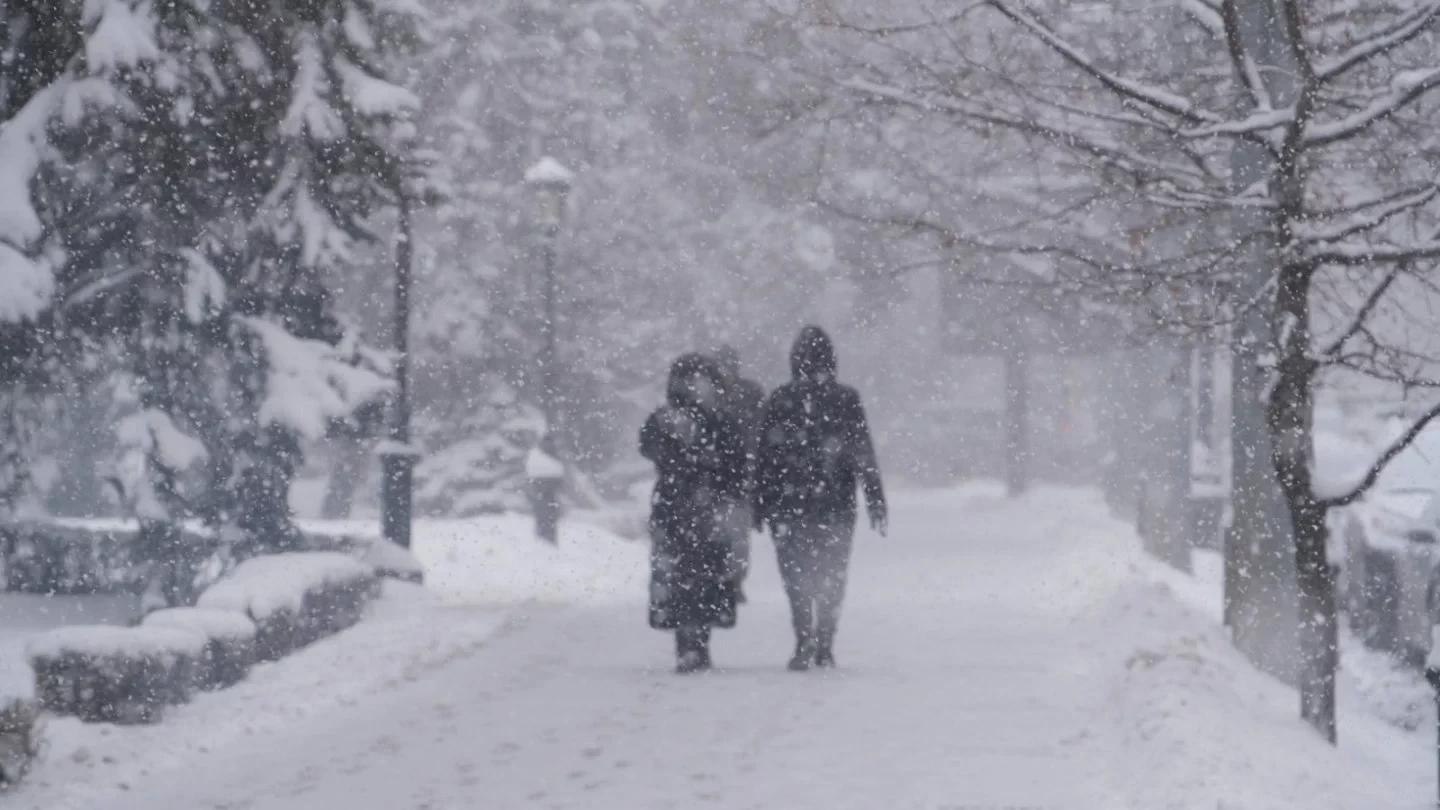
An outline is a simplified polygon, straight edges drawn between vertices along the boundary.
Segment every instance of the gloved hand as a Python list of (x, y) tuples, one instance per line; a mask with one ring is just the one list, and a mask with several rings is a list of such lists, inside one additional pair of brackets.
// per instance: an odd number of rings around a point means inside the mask
[(888, 512), (886, 504), (882, 503), (870, 504), (868, 508), (868, 512), (872, 529), (882, 537), (886, 537), (888, 530)]
[(689, 445), (695, 441), (698, 430), (698, 426), (692, 416), (681, 409), (672, 407), (664, 410), (661, 415), (661, 426), (669, 437), (683, 444)]

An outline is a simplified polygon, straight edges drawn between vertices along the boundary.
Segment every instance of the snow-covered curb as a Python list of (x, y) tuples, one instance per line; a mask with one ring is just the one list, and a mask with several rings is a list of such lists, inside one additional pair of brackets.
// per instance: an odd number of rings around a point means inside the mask
[(158, 612), (138, 626), (68, 626), (39, 635), (27, 644), (27, 657), (34, 672), (38, 702), (46, 711), (91, 722), (150, 723), (160, 719), (166, 707), (186, 703), (197, 690), (227, 687), (243, 678), (257, 658), (271, 661), (356, 624), (380, 587), (374, 568), (339, 552), (297, 552), (248, 559), (200, 596), (199, 606)]
[(53, 718), (46, 725), (46, 748), (26, 782), (4, 798), (6, 807), (28, 810), (92, 810), (114, 795), (115, 788), (139, 781), (144, 776), (170, 771), (178, 778), (196, 761), (242, 738), (287, 738), (322, 714), (335, 712), (397, 690), (482, 648), (496, 633), (509, 626), (506, 610), (447, 605), (414, 584), (386, 581), (380, 598), (370, 605), (365, 620), (343, 634), (317, 642), (279, 661), (257, 665), (245, 680), (228, 689), (196, 696), (192, 701), (169, 712), (164, 723), (151, 726), (86, 725), (71, 718)]
[(1105, 759), (1113, 765), (1108, 776), (1134, 808), (1260, 808), (1304, 806), (1312, 810), (1395, 809), (1419, 806), (1410, 779), (1395, 779), (1395, 769), (1365, 761), (1380, 752), (1365, 749), (1364, 740), (1381, 731), (1378, 720), (1350, 711), (1342, 721), (1343, 749), (1330, 748), (1299, 717), (1294, 691), (1253, 669), (1218, 629), (1180, 603), (1165, 584), (1137, 584), (1082, 620), (1088, 625), (1107, 627), (1121, 642), (1109, 647), (1100, 662), (1108, 671), (1101, 736), (1116, 748)]
[[(1116, 521), (1108, 556), (1123, 583), (1113, 594), (1076, 614), (1076, 626), (1107, 628), (1106, 635), (1091, 641), (1089, 667), (1104, 667), (1106, 691), (1094, 723), (1108, 750), (1100, 758), (1111, 765), (1104, 776), (1114, 795), (1128, 798), (1112, 810), (1152, 810), (1161, 807), (1183, 810), (1266, 810), (1304, 806), (1308, 810), (1407, 810), (1421, 805), (1433, 785), (1433, 742), (1428, 729), (1405, 731), (1415, 718), (1394, 705), (1383, 713), (1373, 689), (1397, 687), (1371, 659), (1346, 657), (1340, 685), (1340, 747), (1327, 746), (1299, 717), (1296, 691), (1254, 668), (1233, 645), (1221, 623), (1218, 557), (1197, 553), (1195, 577), (1183, 575), (1144, 555), (1131, 529)], [(1413, 684), (1401, 691), (1414, 698)], [(1366, 683), (1366, 672), (1381, 680)], [(1395, 722), (1408, 714), (1411, 722)]]

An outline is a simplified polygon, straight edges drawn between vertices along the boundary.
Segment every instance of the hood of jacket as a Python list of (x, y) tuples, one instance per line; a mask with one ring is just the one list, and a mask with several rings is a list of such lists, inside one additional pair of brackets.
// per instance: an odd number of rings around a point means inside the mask
[(816, 326), (806, 326), (801, 330), (792, 347), (790, 358), (792, 377), (797, 380), (815, 380), (833, 378), (837, 372), (837, 360), (833, 342), (824, 330)]
[[(713, 411), (719, 407), (719, 398), (724, 386), (723, 376), (713, 359), (697, 353), (689, 353), (677, 358), (671, 366), (667, 386), (667, 402), (673, 407), (696, 407)], [(701, 390), (697, 390), (694, 380), (699, 380)], [(704, 395), (707, 389), (710, 395)]]

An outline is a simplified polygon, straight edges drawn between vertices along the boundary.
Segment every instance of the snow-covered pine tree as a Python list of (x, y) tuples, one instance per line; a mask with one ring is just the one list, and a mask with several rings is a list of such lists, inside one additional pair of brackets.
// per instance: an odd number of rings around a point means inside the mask
[[(183, 508), (211, 522), (240, 528), (254, 551), (275, 547), (293, 536), (286, 499), (303, 440), (320, 438), (330, 424), (383, 395), (388, 383), (335, 318), (333, 298), (363, 243), (377, 241), (376, 216), (414, 190), (412, 159), (418, 139), (411, 118), (418, 101), (397, 82), (407, 53), (418, 41), (423, 20), (417, 5), (383, 0), (327, 0), (293, 4), (165, 4), (154, 9), (158, 56), (147, 69), (130, 72), (124, 88), (137, 113), (118, 122), (108, 136), (120, 146), (112, 158), (128, 180), (131, 206), (146, 216), (133, 245), (138, 280), (129, 293), (141, 314), (133, 334), (142, 412), (202, 441), (207, 485)], [(155, 480), (163, 482), (177, 472), (155, 464)]]
[(416, 470), (420, 483), (416, 493), (418, 508), (424, 513), (456, 517), (524, 511), (529, 508), (525, 462), (529, 449), (536, 445), (544, 430), (544, 419), (537, 409), (523, 402), (503, 380), (492, 379), (485, 385), (487, 400), (465, 402), (453, 410), (458, 421), (449, 434), (457, 437), (426, 457)]
[(14, 485), (17, 498), (33, 479), (28, 441), (32, 421), (42, 414), (54, 414), (56, 392), (63, 391), (76, 370), (106, 351), (115, 313), (99, 295), (121, 281), (125, 269), (105, 255), (126, 235), (131, 219), (114, 207), (113, 185), (85, 176), (85, 170), (68, 159), (67, 151), (97, 119), (123, 114), (126, 104), (116, 85), (117, 78), (148, 63), (156, 54), (148, 6), (129, 0), (64, 1), (18, 0), (0, 7), (0, 390), (4, 411), (0, 442), (6, 449), (0, 477)]

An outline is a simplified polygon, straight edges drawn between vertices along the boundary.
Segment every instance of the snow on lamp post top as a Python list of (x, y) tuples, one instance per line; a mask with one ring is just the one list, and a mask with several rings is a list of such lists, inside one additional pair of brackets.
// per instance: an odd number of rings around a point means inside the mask
[(527, 170), (525, 174), (525, 182), (531, 185), (561, 191), (568, 191), (573, 184), (574, 178), (573, 173), (552, 157), (545, 156)]
[(565, 201), (574, 183), (574, 174), (553, 157), (545, 156), (527, 170), (524, 177), (525, 183), (536, 191), (541, 202), (546, 225), (553, 228), (558, 226), (563, 215)]

